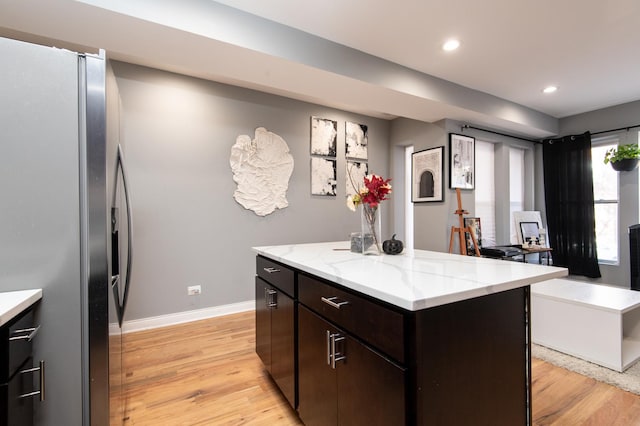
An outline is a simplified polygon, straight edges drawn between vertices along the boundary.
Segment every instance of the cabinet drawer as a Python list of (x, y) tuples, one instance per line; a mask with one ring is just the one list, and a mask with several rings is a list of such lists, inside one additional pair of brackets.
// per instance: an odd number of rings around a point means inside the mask
[(294, 290), (295, 274), (293, 270), (281, 264), (261, 256), (256, 256), (256, 269), (257, 275), (293, 298), (295, 298)]
[(8, 345), (0, 358), (2, 369), (0, 373), (0, 378), (3, 382), (10, 379), (31, 354), (32, 350), (31, 338), (35, 335), (35, 329), (33, 323), (33, 311), (29, 310), (5, 330), (3, 338), (8, 339)]
[(404, 315), (367, 298), (339, 288), (306, 275), (299, 273), (298, 278), (298, 287), (299, 301), (314, 311), (368, 343), (401, 363), (405, 363), (404, 326)]

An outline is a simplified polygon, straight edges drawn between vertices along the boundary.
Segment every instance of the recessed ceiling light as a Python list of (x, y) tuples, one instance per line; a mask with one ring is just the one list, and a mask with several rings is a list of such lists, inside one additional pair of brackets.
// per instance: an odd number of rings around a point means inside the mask
[(558, 89), (558, 87), (556, 86), (547, 86), (549, 87), (545, 87), (542, 91), (544, 92), (542, 93), (548, 94), (556, 92)]
[(442, 49), (446, 51), (451, 51), (455, 50), (460, 46), (460, 42), (459, 41), (455, 39), (452, 39), (447, 41), (443, 44)]

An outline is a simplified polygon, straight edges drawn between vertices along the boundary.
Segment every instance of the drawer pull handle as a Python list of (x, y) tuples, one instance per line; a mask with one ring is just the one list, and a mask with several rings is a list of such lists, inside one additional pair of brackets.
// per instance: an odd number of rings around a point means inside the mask
[(271, 267), (267, 267), (263, 268), (264, 271), (270, 274), (280, 272), (280, 269), (275, 268)]
[(347, 305), (350, 303), (348, 301), (344, 301), (336, 302), (337, 297), (328, 297), (330, 298), (321, 297), (322, 302), (323, 302), (337, 309), (341, 309), (342, 306)]
[[(8, 339), (11, 341), (24, 340), (31, 341), (35, 336), (38, 332), (40, 328), (40, 324), (39, 326), (30, 328), (24, 329), (15, 330), (14, 335)], [(22, 335), (17, 335), (20, 334)]]
[(39, 372), (40, 390), (35, 391), (24, 394), (19, 395), (18, 398), (28, 398), (36, 396), (39, 396), (39, 401), (45, 401), (45, 361), (41, 360), (39, 363), (39, 367), (35, 367), (19, 371), (22, 374), (32, 373), (38, 371)]

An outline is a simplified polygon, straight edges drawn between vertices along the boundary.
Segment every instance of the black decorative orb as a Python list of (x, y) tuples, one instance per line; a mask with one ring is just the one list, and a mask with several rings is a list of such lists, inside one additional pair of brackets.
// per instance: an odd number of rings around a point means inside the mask
[(611, 164), (614, 170), (619, 171), (630, 171), (634, 170), (637, 166), (639, 161), (639, 159), (623, 159), (615, 162), (611, 162)]
[(384, 253), (392, 255), (400, 254), (403, 250), (403, 242), (395, 239), (396, 234), (394, 234), (391, 239), (392, 240), (387, 240), (383, 242), (383, 249)]

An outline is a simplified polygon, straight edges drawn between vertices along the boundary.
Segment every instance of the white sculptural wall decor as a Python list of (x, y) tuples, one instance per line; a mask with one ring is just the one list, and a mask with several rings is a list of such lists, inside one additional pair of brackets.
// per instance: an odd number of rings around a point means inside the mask
[(289, 181), (294, 165), (293, 157), (289, 152), (289, 147), (282, 137), (260, 126), (255, 131), (254, 140), (248, 135), (239, 135), (231, 150), (230, 163), (233, 173), (233, 178), (237, 185), (234, 195), (234, 199), (245, 208), (253, 211), (260, 216), (265, 216), (273, 212), (277, 209), (282, 209), (288, 206), (286, 195)]

